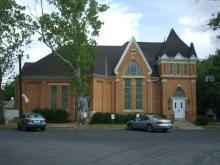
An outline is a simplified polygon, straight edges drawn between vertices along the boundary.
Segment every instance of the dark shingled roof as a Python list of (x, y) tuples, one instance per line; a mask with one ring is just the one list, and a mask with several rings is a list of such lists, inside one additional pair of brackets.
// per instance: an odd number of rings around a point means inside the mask
[(45, 77), (52, 76), (70, 76), (70, 72), (68, 72), (68, 71), (58, 58), (52, 54), (50, 54), (46, 56), (38, 61), (34, 63), (25, 63), (22, 69), (22, 76), (47, 76)]
[(96, 57), (95, 64), (93, 70), (93, 74), (103, 75), (107, 76), (115, 74), (114, 73), (114, 69), (116, 66), (127, 45), (128, 44), (125, 44), (121, 46), (98, 46), (99, 52), (99, 53)]
[[(169, 57), (174, 57), (177, 53), (181, 53), (185, 57), (189, 57), (196, 54), (193, 44), (191, 44), (189, 48), (177, 35), (176, 32), (172, 29), (166, 41), (164, 42), (137, 42), (152, 70), (153, 71), (152, 76), (159, 76), (158, 67), (156, 63), (158, 56), (162, 56), (165, 52)], [(34, 63), (27, 63), (23, 66), (22, 71), (23, 76), (43, 76), (52, 77), (61, 76), (68, 77), (71, 75), (69, 71), (64, 66), (60, 60), (55, 55), (49, 54), (49, 55)], [(95, 60), (95, 64), (91, 71), (91, 75), (92, 74), (107, 76), (114, 76), (114, 70), (119, 60), (126, 48), (129, 42), (127, 42), (121, 46), (98, 46), (99, 52)]]
[(188, 59), (191, 55), (189, 53), (189, 47), (181, 40), (173, 29), (171, 29), (170, 33), (167, 39), (163, 44), (161, 48), (161, 50), (159, 54), (161, 57), (164, 53), (165, 54), (169, 57), (175, 57), (177, 53), (181, 53), (183, 56), (184, 57), (188, 57)]
[(195, 55), (197, 58), (197, 55), (194, 48), (194, 44), (192, 42), (190, 45), (189, 52), (190, 56), (193, 55)]

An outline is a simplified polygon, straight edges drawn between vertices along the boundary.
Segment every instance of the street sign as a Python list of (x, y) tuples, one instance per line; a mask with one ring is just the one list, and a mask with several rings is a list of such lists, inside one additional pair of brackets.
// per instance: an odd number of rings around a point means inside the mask
[(115, 118), (115, 114), (111, 114), (111, 119), (114, 120)]

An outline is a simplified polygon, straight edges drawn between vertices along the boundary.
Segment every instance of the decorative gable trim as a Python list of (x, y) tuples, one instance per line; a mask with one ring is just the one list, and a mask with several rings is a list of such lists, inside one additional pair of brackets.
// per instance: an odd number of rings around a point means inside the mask
[(178, 52), (174, 58), (174, 59), (179, 60), (184, 60), (185, 59), (182, 55), (182, 54)]
[(118, 62), (114, 70), (114, 73), (117, 74), (118, 74), (118, 70), (123, 60), (128, 52), (129, 49), (132, 43), (134, 42), (135, 46), (136, 46), (138, 51), (139, 51), (141, 56), (144, 61), (144, 62), (148, 68), (149, 70), (148, 74), (150, 75), (152, 74), (152, 70), (143, 53), (136, 41), (134, 37), (132, 37), (123, 53)]
[(160, 58), (160, 59), (165, 60), (170, 58), (167, 56), (168, 55), (164, 53)]
[(197, 61), (199, 59), (194, 55), (192, 55), (189, 59), (193, 61)]

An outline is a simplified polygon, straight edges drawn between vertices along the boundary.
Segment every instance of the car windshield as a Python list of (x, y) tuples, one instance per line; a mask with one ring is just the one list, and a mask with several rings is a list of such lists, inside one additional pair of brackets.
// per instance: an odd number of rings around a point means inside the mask
[(166, 119), (164, 117), (155, 115), (154, 117), (153, 115), (153, 118), (160, 119)]
[(30, 118), (41, 118), (43, 117), (39, 114), (27, 114), (27, 117)]

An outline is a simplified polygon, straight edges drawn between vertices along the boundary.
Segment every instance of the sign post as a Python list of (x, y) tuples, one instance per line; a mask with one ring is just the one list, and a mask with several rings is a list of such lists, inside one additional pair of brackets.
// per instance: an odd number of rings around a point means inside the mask
[(113, 123), (114, 125), (115, 115), (116, 114), (111, 114), (112, 125)]

